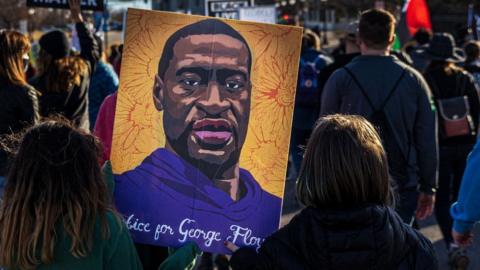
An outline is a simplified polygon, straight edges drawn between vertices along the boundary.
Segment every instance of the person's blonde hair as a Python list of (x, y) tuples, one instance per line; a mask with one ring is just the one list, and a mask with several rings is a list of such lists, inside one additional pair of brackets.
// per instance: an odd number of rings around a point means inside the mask
[(29, 41), (27, 37), (21, 33), (16, 31), (4, 30), (0, 32), (0, 76), (2, 77), (10, 83), (16, 85), (23, 86), (27, 84), (25, 76), (24, 69), (23, 55), (29, 52), (31, 46)]
[(391, 205), (393, 201), (389, 180), (387, 158), (379, 136), (374, 127), (366, 120), (360, 116), (330, 115), (319, 119), (307, 145), (297, 184), (297, 197), (303, 205), (319, 208), (346, 208), (366, 204)]

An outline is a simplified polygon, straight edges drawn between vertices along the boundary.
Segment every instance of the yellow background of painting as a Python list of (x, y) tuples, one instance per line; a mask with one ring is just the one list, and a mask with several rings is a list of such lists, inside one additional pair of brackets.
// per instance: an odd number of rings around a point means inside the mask
[[(240, 166), (249, 171), (265, 190), (279, 197), (283, 197), (284, 185), (288, 156), (290, 134), (301, 44), (302, 29), (298, 27), (291, 27), (230, 20), (223, 20), (243, 35), (252, 50), (253, 60), (251, 76), (253, 82), (249, 128), (246, 141), (241, 154)], [(152, 91), (154, 80), (160, 56), (167, 38), (181, 27), (206, 18), (201, 16), (195, 16), (164, 12), (128, 9), (126, 33), (114, 127), (111, 158), (114, 172), (118, 174), (134, 168), (156, 149), (165, 145), (165, 139), (161, 119), (161, 113), (156, 110), (153, 104)]]

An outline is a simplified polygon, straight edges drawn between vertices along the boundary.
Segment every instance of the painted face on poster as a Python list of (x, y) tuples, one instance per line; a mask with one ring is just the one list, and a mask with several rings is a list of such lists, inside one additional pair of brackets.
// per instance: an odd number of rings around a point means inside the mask
[[(152, 108), (151, 117), (158, 120), (160, 131), (153, 136), (164, 140), (160, 146), (145, 154), (140, 162), (115, 174), (115, 202), (136, 242), (142, 243), (177, 247), (188, 241), (195, 241), (205, 252), (228, 253), (222, 242), (229, 240), (240, 246), (250, 246), (258, 249), (267, 236), (278, 228), (282, 201), (281, 196), (272, 194), (261, 185), (261, 181), (241, 161), (251, 124), (254, 85), (252, 75), (255, 59), (252, 47), (245, 36), (232, 25), (220, 19), (200, 19), (186, 24), (187, 15), (158, 13), (164, 16), (175, 16), (170, 21), (176, 20), (179, 15), (184, 23), (167, 35), (159, 35), (162, 46), (157, 58), (153, 56), (149, 59), (158, 59), (149, 98), (140, 100), (145, 108)], [(122, 61), (122, 69), (135, 71), (135, 63), (143, 62), (127, 56)], [(121, 85), (117, 104), (135, 104)], [(125, 155), (124, 151), (113, 146), (113, 165), (116, 159)], [(128, 41), (132, 33), (128, 25), (125, 48), (126, 52), (133, 52)], [(123, 117), (123, 109), (117, 107), (116, 116)], [(127, 74), (123, 83), (134, 82)], [(283, 150), (286, 166), (288, 148)], [(290, 50), (300, 50), (300, 42)], [(127, 126), (122, 126), (120, 119), (117, 131)], [(298, 31), (298, 42), (302, 34)], [(124, 109), (135, 109), (128, 105)], [(152, 21), (157, 13), (151, 14)], [(155, 35), (148, 38), (154, 40)]]

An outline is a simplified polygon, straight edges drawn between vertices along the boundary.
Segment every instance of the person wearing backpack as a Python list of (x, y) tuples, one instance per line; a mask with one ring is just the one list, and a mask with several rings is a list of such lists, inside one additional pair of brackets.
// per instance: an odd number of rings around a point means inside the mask
[(439, 141), (439, 182), (435, 207), (435, 214), (449, 252), (449, 261), (453, 268), (464, 267), (468, 262), (465, 251), (460, 249), (454, 243), (451, 235), (452, 221), (449, 210), (451, 204), (457, 200), (457, 196), (465, 167), (468, 155), (475, 145), (479, 121), (480, 106), (476, 83), (472, 75), (455, 64), (465, 60), (459, 53), (460, 49), (455, 48), (454, 38), (449, 33), (437, 33), (433, 37), (428, 47), (424, 52), (425, 58), (432, 60), (424, 75), (432, 91), (437, 110), (439, 125), (438, 133)]
[(304, 34), (302, 40), (302, 47), (299, 71), (297, 87), (293, 120), (293, 125), (291, 143), (291, 156), (295, 170), (298, 171), (302, 160), (302, 153), (301, 146), (306, 145), (306, 141), (309, 136), (318, 117), (319, 111), (321, 89), (319, 87), (319, 75), (322, 69), (333, 62), (331, 59), (319, 52), (319, 37), (312, 31), (307, 29)]
[(358, 32), (358, 41), (362, 53), (346, 66), (334, 72), (327, 82), (323, 91), (321, 109), (321, 115), (325, 115), (337, 113), (360, 115), (368, 119), (378, 129), (387, 153), (390, 177), (395, 185), (395, 189), (398, 196), (396, 210), (405, 222), (411, 225), (416, 212), (416, 217), (422, 219), (432, 214), (435, 197), (437, 172), (437, 159), (436, 116), (430, 101), (430, 89), (420, 73), (393, 56), (389, 52), (394, 40), (395, 19), (389, 12), (372, 8), (362, 13), (359, 23)]

